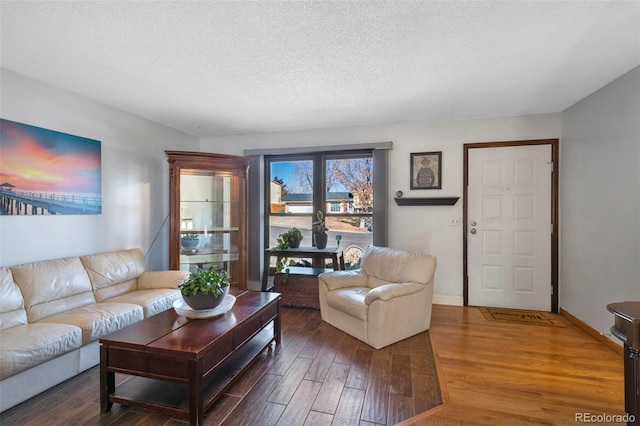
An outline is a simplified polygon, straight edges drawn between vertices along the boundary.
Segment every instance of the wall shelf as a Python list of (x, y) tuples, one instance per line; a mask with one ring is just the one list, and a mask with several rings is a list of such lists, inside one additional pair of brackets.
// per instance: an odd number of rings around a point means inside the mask
[(432, 197), (428, 198), (394, 198), (398, 206), (435, 206), (433, 205), (448, 206), (455, 205), (459, 198), (460, 197)]

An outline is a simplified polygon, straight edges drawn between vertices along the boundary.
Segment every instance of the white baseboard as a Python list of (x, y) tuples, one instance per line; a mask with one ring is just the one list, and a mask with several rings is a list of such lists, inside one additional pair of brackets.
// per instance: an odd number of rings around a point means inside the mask
[(462, 295), (458, 296), (450, 295), (443, 295), (433, 294), (433, 304), (437, 304), (457, 306), (463, 306), (463, 300), (464, 300)]

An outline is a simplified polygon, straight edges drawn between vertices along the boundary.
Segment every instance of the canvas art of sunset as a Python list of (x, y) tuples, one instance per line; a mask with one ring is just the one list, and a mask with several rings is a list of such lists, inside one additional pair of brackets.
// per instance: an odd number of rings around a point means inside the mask
[(101, 141), (94, 140), (3, 119), (0, 119), (0, 214), (9, 215), (93, 214), (100, 214), (102, 210), (101, 189)]

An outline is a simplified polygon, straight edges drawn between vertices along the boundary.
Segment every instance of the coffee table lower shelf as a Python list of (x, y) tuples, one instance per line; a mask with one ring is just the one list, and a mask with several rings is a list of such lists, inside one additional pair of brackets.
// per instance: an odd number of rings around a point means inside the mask
[[(117, 386), (116, 391), (108, 396), (109, 402), (150, 409), (168, 414), (185, 417), (189, 417), (189, 399), (187, 383), (175, 383), (164, 380), (153, 379), (123, 374), (126, 378)], [(236, 378), (249, 368), (261, 353), (270, 346), (274, 339), (273, 331), (270, 327), (262, 330), (238, 351), (203, 378), (203, 389), (204, 411), (206, 412), (214, 405), (217, 400), (234, 382)]]

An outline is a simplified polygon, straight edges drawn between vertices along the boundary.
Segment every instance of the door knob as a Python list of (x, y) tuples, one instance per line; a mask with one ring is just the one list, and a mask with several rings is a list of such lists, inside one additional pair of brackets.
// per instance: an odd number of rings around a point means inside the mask
[(477, 232), (478, 231), (474, 228), (471, 228), (470, 233), (475, 235)]
[(470, 225), (472, 226), (476, 226), (477, 225), (476, 221), (471, 221)]

